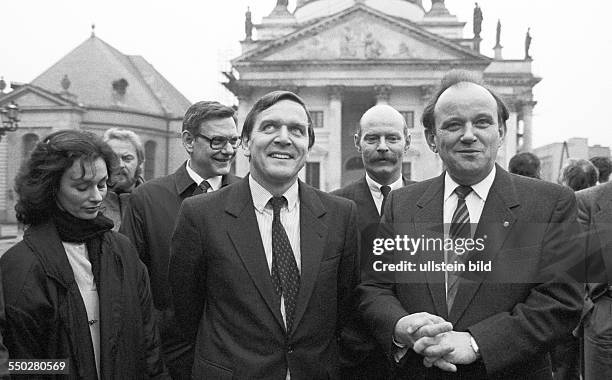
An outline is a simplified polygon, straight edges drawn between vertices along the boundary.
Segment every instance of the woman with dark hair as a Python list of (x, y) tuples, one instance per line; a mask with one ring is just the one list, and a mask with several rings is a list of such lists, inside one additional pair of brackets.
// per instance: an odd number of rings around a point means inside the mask
[(168, 378), (160, 353), (160, 341), (153, 315), (148, 275), (135, 250), (127, 238), (112, 231), (113, 223), (99, 212), (102, 200), (106, 194), (108, 175), (116, 164), (116, 158), (110, 147), (94, 134), (75, 130), (65, 130), (51, 134), (36, 146), (29, 159), (20, 169), (15, 186), (19, 199), (16, 206), (17, 219), (27, 226), (23, 240), (6, 252), (0, 260), (6, 307), (6, 322), (3, 333), (11, 358), (26, 359), (68, 359), (69, 379), (135, 379)]

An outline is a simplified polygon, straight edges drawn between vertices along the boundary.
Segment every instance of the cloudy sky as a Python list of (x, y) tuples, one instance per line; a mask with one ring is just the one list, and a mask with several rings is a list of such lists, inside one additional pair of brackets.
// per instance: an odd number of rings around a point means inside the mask
[[(8, 81), (29, 82), (90, 36), (92, 22), (96, 25), (96, 35), (125, 54), (142, 55), (190, 100), (215, 99), (230, 103), (234, 101), (219, 83), (223, 78), (219, 72), (228, 68), (228, 60), (239, 54), (239, 42), (244, 36), (244, 13), (250, 5), (256, 24), (274, 8), (277, 0), (103, 0), (19, 0), (2, 2), (0, 28), (2, 38), (0, 54), (0, 75)], [(612, 13), (612, 2), (605, 0), (479, 0), (484, 15), (481, 51), (492, 57), (497, 19), (501, 19), (503, 53), (505, 59), (522, 59), (524, 38), (527, 27), (531, 27), (533, 65), (535, 73), (544, 79), (533, 90), (538, 103), (534, 111), (534, 146), (575, 137), (588, 137), (590, 144), (612, 145), (612, 121), (601, 112), (611, 108), (612, 80), (609, 67), (612, 56), (612, 35), (609, 18)], [(471, 37), (473, 1), (446, 0), (447, 9), (467, 23), (464, 37)], [(295, 0), (289, 0), (290, 9), (294, 8)], [(429, 9), (430, 1), (424, 0), (425, 9)]]

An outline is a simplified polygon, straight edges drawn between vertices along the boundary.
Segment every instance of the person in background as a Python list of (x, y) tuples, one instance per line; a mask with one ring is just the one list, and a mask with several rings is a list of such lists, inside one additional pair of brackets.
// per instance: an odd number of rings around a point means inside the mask
[(8, 250), (0, 259), (6, 309), (6, 322), (3, 327), (5, 342), (12, 359), (69, 359), (68, 379), (168, 379), (161, 355), (161, 344), (154, 316), (148, 275), (133, 246), (126, 237), (112, 231), (113, 223), (99, 212), (107, 190), (108, 173), (116, 167), (116, 156), (108, 145), (92, 133), (75, 130), (62, 130), (49, 135), (35, 147), (29, 159), (21, 168), (15, 182), (18, 201), (15, 207), (17, 219), (27, 226), (23, 240)]
[(570, 159), (562, 170), (559, 183), (575, 191), (579, 191), (596, 185), (598, 181), (598, 169), (590, 161), (583, 159)]
[(598, 169), (599, 174), (598, 183), (601, 184), (608, 182), (610, 174), (612, 171), (612, 161), (609, 157), (601, 156), (597, 156), (588, 160)]
[(172, 174), (149, 181), (134, 190), (124, 215), (120, 232), (126, 235), (136, 247), (140, 257), (148, 268), (151, 278), (153, 297), (160, 320), (160, 329), (163, 346), (164, 359), (173, 378), (177, 380), (190, 378), (193, 361), (193, 342), (188, 340), (183, 336), (175, 320), (168, 278), (168, 266), (170, 254), (170, 242), (176, 219), (183, 199), (194, 195), (216, 191), (240, 179), (229, 172), (240, 142), (236, 126), (236, 118), (234, 109), (213, 101), (201, 101), (192, 105), (185, 113), (182, 129), (182, 143), (190, 158)]
[(135, 188), (144, 182), (142, 175), (144, 159), (144, 150), (140, 138), (133, 132), (129, 130), (114, 128), (109, 128), (104, 135), (104, 141), (109, 145), (116, 155), (118, 160), (119, 165), (115, 171), (111, 174), (109, 184), (109, 189), (102, 205), (102, 211), (104, 215), (112, 220), (114, 224), (113, 230), (118, 231), (121, 224), (121, 219), (126, 210), (130, 195)]
[[(357, 206), (358, 224), (362, 240), (362, 248), (366, 250), (372, 247), (370, 237), (377, 229), (384, 203), (390, 191), (400, 188), (408, 184), (415, 183), (402, 175), (403, 157), (410, 145), (410, 135), (405, 121), (402, 115), (392, 107), (387, 105), (376, 105), (365, 112), (360, 121), (358, 129), (354, 136), (354, 143), (357, 150), (362, 156), (365, 172), (362, 178), (331, 193), (354, 201)], [(376, 342), (356, 311), (350, 314), (351, 319), (342, 333), (340, 356), (341, 379), (387, 379), (390, 374), (390, 369), (382, 349)], [(369, 254), (361, 253), (361, 259), (369, 259)], [(362, 261), (362, 267), (369, 264)]]
[(523, 152), (515, 154), (510, 160), (508, 167), (508, 171), (511, 173), (516, 174), (527, 177), (539, 179), (541, 178), (540, 170), (541, 166), (539, 158), (534, 154), (530, 152)]

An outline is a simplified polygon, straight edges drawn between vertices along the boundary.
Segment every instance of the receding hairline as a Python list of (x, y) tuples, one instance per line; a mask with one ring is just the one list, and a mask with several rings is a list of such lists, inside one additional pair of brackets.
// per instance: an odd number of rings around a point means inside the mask
[(383, 124), (387, 126), (395, 126), (395, 123), (398, 123), (402, 132), (407, 136), (409, 133), (405, 119), (400, 112), (390, 105), (380, 104), (372, 107), (365, 111), (359, 120), (357, 134), (360, 135), (365, 124), (367, 123), (371, 123), (378, 118), (384, 120)]

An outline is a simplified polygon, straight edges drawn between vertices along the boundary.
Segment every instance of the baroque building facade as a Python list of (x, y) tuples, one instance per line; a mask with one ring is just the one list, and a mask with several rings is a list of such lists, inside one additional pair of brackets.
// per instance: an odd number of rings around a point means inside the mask
[(12, 91), (4, 93), (5, 83), (0, 88), (0, 108), (14, 102), (20, 107), (19, 129), (4, 136), (0, 142), (0, 223), (16, 223), (14, 207), (16, 200), (14, 192), (14, 180), (19, 168), (39, 141), (52, 132), (62, 129), (83, 129), (101, 135), (110, 127), (133, 130), (141, 139), (145, 149), (144, 177), (149, 179), (173, 172), (186, 157), (179, 138), (184, 114), (191, 103), (140, 55), (125, 55), (99, 38), (92, 32), (90, 37), (29, 83), (11, 83)]
[[(505, 99), (511, 110), (507, 137), (497, 160), (504, 166), (517, 151), (531, 150), (532, 113), (534, 104), (532, 89), (541, 79), (533, 75), (527, 45), (524, 60), (502, 60), (499, 33), (494, 59), (480, 53), (480, 28), (482, 16), (474, 12), (474, 36), (464, 39), (464, 28), (466, 24), (448, 11), (443, 0), (434, 0), (431, 8), (426, 12), (420, 0), (299, 0), (291, 13), (286, 0), (278, 0), (275, 9), (257, 25), (252, 23), (250, 10), (246, 15), (242, 54), (233, 60), (225, 85), (239, 99), (238, 114), (240, 124), (256, 100), (270, 90), (285, 89), (297, 93), (305, 100), (313, 117), (316, 139), (301, 178), (323, 190), (329, 191), (341, 187), (363, 174), (361, 159), (353, 144), (353, 136), (360, 117), (371, 106), (382, 103), (389, 104), (402, 113), (410, 129), (412, 142), (404, 163), (404, 174), (412, 180), (422, 180), (439, 174), (443, 168), (440, 159), (428, 149), (419, 120), (423, 109), (444, 74), (451, 69), (462, 69), (474, 72)], [(236, 164), (236, 173), (243, 176), (248, 170), (248, 161), (239, 155)]]

